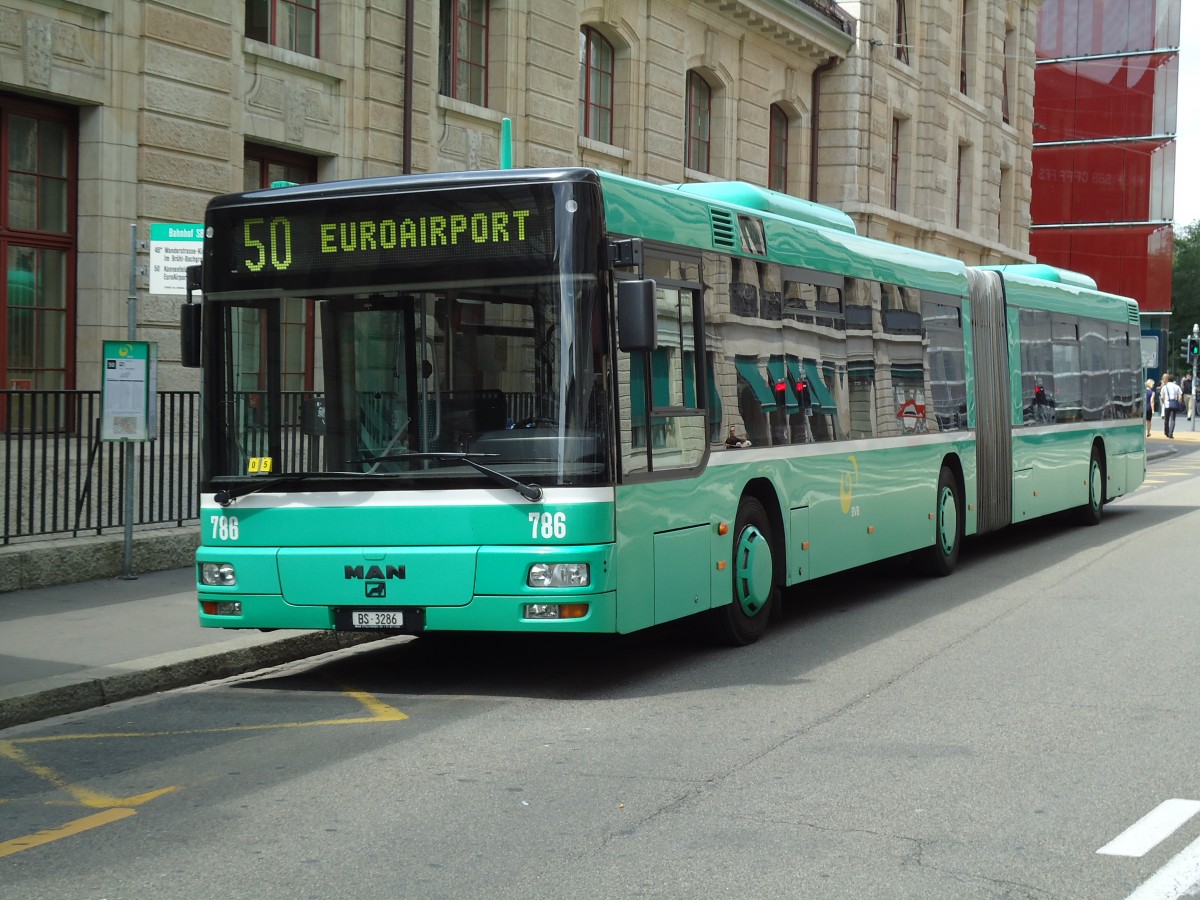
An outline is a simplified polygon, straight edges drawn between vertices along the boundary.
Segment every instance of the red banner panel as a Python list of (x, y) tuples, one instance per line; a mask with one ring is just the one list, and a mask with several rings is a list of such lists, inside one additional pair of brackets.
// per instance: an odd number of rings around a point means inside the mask
[(1035, 225), (1079, 223), (1138, 222), (1169, 218), (1173, 191), (1173, 145), (1165, 141), (1126, 141), (1113, 144), (1097, 144), (1033, 148), (1033, 177), (1031, 219)]
[(1137, 300), (1143, 312), (1168, 311), (1171, 306), (1171, 270), (1173, 247), (1173, 229), (1169, 226), (1132, 226), (1126, 227), (1071, 229), (1039, 229), (1031, 232), (1030, 251), (1040, 262), (1083, 273), (1093, 278), (1101, 290), (1132, 297)]
[(1181, 0), (1045, 0), (1040, 10), (1035, 79), (1030, 251), (1039, 261), (1088, 274), (1106, 291), (1136, 298), (1145, 313), (1170, 310), (1173, 231), (1169, 223), (1173, 216), (1178, 66)]
[(1178, 56), (1174, 53), (1068, 63), (1041, 64), (1035, 70), (1035, 110), (1034, 143), (1121, 137), (1143, 137), (1171, 133), (1175, 131), (1177, 100), (1176, 92)]

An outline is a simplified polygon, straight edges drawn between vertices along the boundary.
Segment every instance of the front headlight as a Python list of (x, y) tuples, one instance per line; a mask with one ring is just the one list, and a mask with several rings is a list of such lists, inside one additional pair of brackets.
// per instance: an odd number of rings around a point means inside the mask
[(535, 563), (530, 568), (527, 580), (528, 586), (537, 588), (580, 587), (586, 587), (590, 585), (590, 566), (586, 563)]
[(230, 563), (215, 563), (205, 562), (200, 565), (200, 577), (201, 583), (207, 586), (235, 586), (237, 582), (234, 566)]

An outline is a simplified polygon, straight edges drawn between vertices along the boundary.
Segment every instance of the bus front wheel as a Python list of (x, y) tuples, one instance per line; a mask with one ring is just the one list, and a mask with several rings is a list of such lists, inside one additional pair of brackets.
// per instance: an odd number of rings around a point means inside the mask
[(709, 612), (714, 637), (720, 642), (732, 646), (743, 646), (756, 642), (764, 633), (779, 591), (775, 578), (773, 539), (768, 516), (761, 503), (753, 497), (746, 497), (739, 507), (733, 534), (732, 602)]

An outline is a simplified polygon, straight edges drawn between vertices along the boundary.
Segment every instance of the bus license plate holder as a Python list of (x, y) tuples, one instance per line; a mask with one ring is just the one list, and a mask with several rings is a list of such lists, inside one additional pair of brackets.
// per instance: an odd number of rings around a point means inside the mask
[(338, 631), (384, 631), (393, 633), (418, 634), (424, 631), (425, 619), (425, 612), (423, 608), (411, 607), (378, 607), (370, 608), (340, 607), (334, 609), (334, 628)]

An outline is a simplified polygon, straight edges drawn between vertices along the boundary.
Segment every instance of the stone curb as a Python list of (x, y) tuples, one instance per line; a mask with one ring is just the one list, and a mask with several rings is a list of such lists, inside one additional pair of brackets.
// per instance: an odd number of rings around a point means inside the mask
[(62, 678), (11, 686), (0, 692), (0, 729), (93, 708), (158, 692), (230, 677), (256, 670), (311, 657), (395, 636), (383, 633), (349, 633), (322, 631), (265, 641), (260, 635), (243, 640), (260, 643), (222, 650), (218, 644), (210, 654), (195, 650), (181, 651), (114, 666), (105, 666)]
[[(120, 532), (101, 535), (71, 536), (11, 544), (0, 548), (0, 593), (112, 578), (122, 575), (124, 570), (124, 533)], [(181, 527), (154, 528), (135, 531), (132, 548), (132, 570), (135, 575), (184, 567), (192, 565), (200, 534), (198, 526), (194, 524)]]

